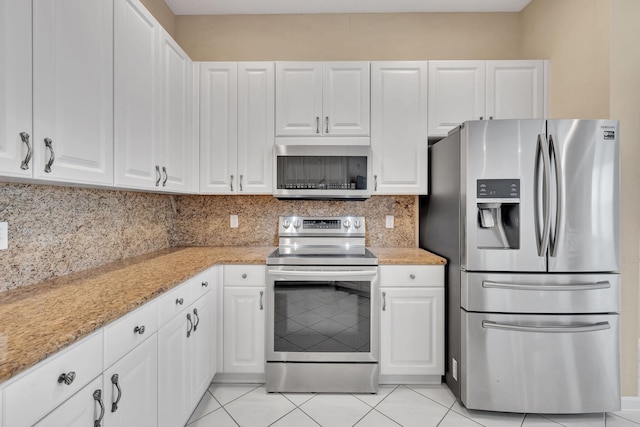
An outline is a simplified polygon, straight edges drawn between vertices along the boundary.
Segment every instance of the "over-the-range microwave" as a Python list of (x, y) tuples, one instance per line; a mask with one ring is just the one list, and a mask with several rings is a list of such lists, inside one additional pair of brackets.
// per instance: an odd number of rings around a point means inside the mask
[(278, 198), (327, 199), (365, 199), (371, 196), (372, 153), (369, 145), (284, 145), (276, 144), (274, 150), (274, 196)]

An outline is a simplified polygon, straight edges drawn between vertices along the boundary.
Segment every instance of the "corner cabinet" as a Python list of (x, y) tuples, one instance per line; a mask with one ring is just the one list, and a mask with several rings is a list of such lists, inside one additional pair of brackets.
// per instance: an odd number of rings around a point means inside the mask
[(368, 62), (276, 62), (276, 136), (312, 137), (325, 136), (370, 136), (370, 74)]
[(381, 323), (380, 383), (396, 383), (400, 381), (408, 383), (440, 383), (444, 370), (444, 266), (404, 265), (396, 266), (380, 265)]
[(205, 62), (200, 64), (200, 194), (271, 194), (273, 190), (272, 181), (272, 153), (274, 141), (274, 62)]
[(544, 118), (548, 113), (548, 62), (541, 60), (507, 60), (503, 61), (429, 61), (429, 137), (446, 137), (449, 131), (467, 120)]
[(428, 185), (427, 162), (428, 151), (427, 130), (427, 61), (422, 62), (372, 62), (371, 67), (371, 143), (373, 154), (373, 195), (382, 194), (426, 194)]

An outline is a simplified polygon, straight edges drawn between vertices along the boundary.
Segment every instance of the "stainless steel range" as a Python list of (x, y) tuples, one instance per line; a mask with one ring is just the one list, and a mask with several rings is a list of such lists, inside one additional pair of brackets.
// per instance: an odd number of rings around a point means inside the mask
[(279, 218), (279, 248), (267, 258), (267, 287), (266, 388), (270, 392), (377, 392), (379, 367), (378, 268), (378, 260), (365, 246), (365, 219), (361, 217), (293, 217)]

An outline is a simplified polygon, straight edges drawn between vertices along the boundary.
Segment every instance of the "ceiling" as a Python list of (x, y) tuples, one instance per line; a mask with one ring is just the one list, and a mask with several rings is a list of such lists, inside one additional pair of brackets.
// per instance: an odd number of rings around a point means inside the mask
[(324, 13), (395, 13), (418, 12), (519, 12), (532, 0), (164, 0), (175, 15), (217, 15), (240, 14), (301, 14)]

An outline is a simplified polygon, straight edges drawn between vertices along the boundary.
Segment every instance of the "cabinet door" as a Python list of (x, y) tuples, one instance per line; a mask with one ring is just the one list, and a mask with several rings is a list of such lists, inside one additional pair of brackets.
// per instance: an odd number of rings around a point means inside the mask
[(276, 62), (276, 136), (320, 136), (322, 132), (322, 86), (323, 64), (316, 62)]
[(465, 121), (483, 119), (485, 115), (485, 61), (429, 61), (429, 88), (428, 92), (429, 100), (428, 110), (429, 136), (447, 136), (448, 132)]
[(444, 375), (444, 288), (395, 288), (381, 287), (382, 299), (381, 330), (381, 375)]
[(223, 323), (224, 333), (224, 373), (265, 373), (265, 326), (264, 295), (265, 287), (231, 287), (224, 287), (224, 319)]
[(370, 132), (370, 75), (368, 62), (339, 62), (335, 63), (328, 63), (323, 65), (323, 92), (322, 97), (323, 101), (322, 133), (326, 136), (368, 136)]
[(195, 178), (194, 173), (197, 169), (196, 148), (192, 130), (192, 116), (193, 112), (192, 91), (193, 64), (189, 57), (163, 29), (161, 35), (161, 75), (162, 89), (161, 152), (161, 168), (163, 173), (162, 188), (168, 190), (186, 192), (190, 191)]
[(42, 179), (113, 186), (113, 0), (33, 0), (33, 69), (34, 111), (34, 178)]
[(372, 62), (371, 109), (372, 123), (371, 142), (374, 155), (373, 161), (374, 177), (374, 194), (427, 194), (427, 62)]
[(270, 62), (238, 63), (238, 128), (237, 143), (238, 156), (239, 192), (247, 194), (269, 194), (273, 193), (272, 176), (273, 151), (274, 139), (274, 108), (275, 90), (274, 63)]
[[(104, 395), (102, 391), (102, 376), (99, 376), (90, 383), (67, 400), (36, 424), (37, 427), (83, 427), (97, 425), (93, 423), (99, 419), (102, 412), (101, 405), (104, 405)], [(104, 407), (104, 414), (109, 409)]]
[(158, 42), (160, 27), (157, 22), (138, 0), (115, 0), (115, 65), (114, 99), (115, 107), (115, 186), (145, 189), (159, 188), (161, 178), (159, 159), (159, 118), (160, 94), (159, 55)]
[[(189, 340), (192, 332), (192, 313), (188, 311), (178, 315), (159, 330), (158, 337), (158, 425), (162, 427), (173, 427), (185, 424), (191, 410), (191, 380)], [(188, 314), (191, 320), (186, 319)]]
[(519, 60), (517, 61), (487, 61), (486, 66), (487, 83), (486, 114), (490, 119), (525, 119), (544, 118), (544, 60), (533, 60), (527, 61)]
[[(121, 359), (103, 374), (104, 403), (106, 408), (105, 425), (112, 427), (144, 426), (157, 427), (157, 410), (158, 360), (157, 333), (153, 335)], [(117, 406), (112, 405), (119, 399)]]
[(30, 160), (32, 128), (32, 6), (30, 1), (0, 0), (0, 175), (8, 176), (31, 177), (33, 168)]
[(192, 407), (196, 406), (197, 402), (209, 386), (214, 374), (213, 365), (215, 339), (214, 322), (214, 292), (209, 292), (195, 303), (192, 309), (194, 320), (196, 326), (190, 343), (191, 361), (191, 388), (193, 397), (192, 402)]
[(202, 62), (200, 67), (200, 192), (204, 194), (236, 194), (238, 189), (237, 164), (237, 63), (213, 62)]

